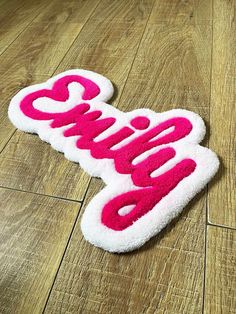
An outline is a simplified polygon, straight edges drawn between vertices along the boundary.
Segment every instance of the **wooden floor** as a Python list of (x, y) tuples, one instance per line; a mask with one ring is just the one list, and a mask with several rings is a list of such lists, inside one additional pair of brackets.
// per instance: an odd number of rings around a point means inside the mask
[[(160, 314), (236, 313), (236, 225), (235, 182), (235, 114), (236, 92), (236, 1), (229, 0), (41, 0), (0, 0), (0, 221), (0, 313), (83, 313)], [(180, 216), (140, 250), (132, 253), (119, 255), (110, 254), (92, 246), (84, 240), (80, 230), (80, 219), (87, 202), (104, 186), (99, 179), (91, 179), (78, 165), (66, 160), (63, 155), (55, 151), (36, 136), (16, 131), (7, 118), (7, 111), (10, 98), (20, 89), (31, 84), (44, 81), (52, 75), (71, 68), (84, 68), (99, 72), (112, 80), (116, 87), (116, 94), (112, 104), (125, 111), (146, 106), (158, 112), (180, 107), (199, 113), (206, 121), (208, 132), (204, 145), (209, 145), (221, 158), (221, 169), (213, 182), (193, 200)]]

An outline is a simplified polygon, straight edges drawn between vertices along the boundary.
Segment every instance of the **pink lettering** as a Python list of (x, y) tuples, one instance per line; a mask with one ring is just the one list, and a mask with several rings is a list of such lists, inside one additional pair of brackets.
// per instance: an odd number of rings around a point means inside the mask
[[(184, 159), (178, 163), (171, 169), (160, 175), (154, 178), (150, 176), (152, 172), (158, 169), (175, 156), (176, 153), (173, 147), (165, 147), (156, 152), (149, 155), (141, 162), (135, 165), (132, 160), (151, 149), (160, 145), (173, 143), (187, 136), (192, 131), (192, 124), (186, 117), (176, 117), (168, 119), (149, 129), (150, 119), (144, 116), (137, 116), (130, 121), (130, 125), (124, 126), (100, 141), (96, 141), (95, 138), (113, 126), (116, 122), (116, 117), (110, 117), (102, 118), (102, 110), (92, 110), (88, 103), (82, 103), (65, 112), (52, 113), (40, 111), (39, 109), (34, 108), (33, 103), (36, 99), (43, 97), (47, 97), (57, 101), (65, 102), (69, 96), (68, 85), (72, 82), (78, 82), (84, 87), (83, 100), (91, 100), (99, 94), (100, 90), (96, 84), (90, 80), (80, 76), (70, 75), (57, 80), (54, 84), (52, 89), (44, 89), (33, 92), (24, 97), (20, 104), (20, 108), (25, 115), (35, 120), (51, 120), (50, 125), (52, 129), (70, 125), (63, 133), (63, 137), (79, 136), (76, 145), (78, 149), (85, 150), (89, 150), (91, 154), (91, 158), (100, 159), (113, 159), (116, 171), (121, 174), (130, 174), (133, 184), (140, 189), (121, 194), (112, 199), (104, 206), (101, 219), (103, 224), (114, 230), (123, 230), (131, 225), (138, 219), (147, 213), (171, 191), (186, 177), (190, 175), (195, 169), (196, 165), (195, 161), (191, 159)], [(120, 143), (135, 133), (137, 130), (144, 131), (138, 136), (119, 148), (113, 150), (113, 146)], [(132, 204), (134, 207), (131, 212), (123, 216), (118, 213), (121, 208)], [(165, 133), (169, 128), (172, 131)]]

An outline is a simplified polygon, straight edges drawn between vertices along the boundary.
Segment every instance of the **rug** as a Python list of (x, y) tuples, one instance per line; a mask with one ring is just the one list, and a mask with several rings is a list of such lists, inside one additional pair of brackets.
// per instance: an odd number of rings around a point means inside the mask
[(123, 112), (106, 103), (113, 95), (113, 87), (111, 82), (106, 78), (94, 72), (76, 69), (67, 71), (55, 76), (44, 83), (26, 87), (16, 94), (11, 101), (8, 112), (10, 120), (17, 128), (26, 132), (37, 133), (42, 140), (50, 143), (53, 148), (63, 153), (67, 159), (79, 163), (82, 168), (92, 176), (101, 178), (107, 186), (92, 199), (85, 210), (81, 222), (81, 227), (84, 238), (94, 245), (111, 252), (127, 252), (138, 248), (164, 228), (209, 181), (215, 174), (219, 166), (218, 157), (209, 149), (199, 145), (206, 132), (204, 123), (200, 116), (193, 112), (182, 109), (176, 109), (160, 113), (155, 112), (149, 109), (137, 109), (130, 112)]

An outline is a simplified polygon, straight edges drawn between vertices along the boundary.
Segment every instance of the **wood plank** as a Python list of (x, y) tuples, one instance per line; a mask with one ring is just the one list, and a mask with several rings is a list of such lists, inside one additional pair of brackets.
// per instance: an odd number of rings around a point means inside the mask
[(209, 122), (210, 71), (211, 69), (211, 24), (202, 25), (190, 22), (185, 24), (179, 23), (168, 24), (164, 23), (152, 24), (148, 25), (144, 34), (143, 39), (131, 70), (119, 104), (119, 108), (126, 111), (136, 108), (147, 107), (159, 112), (176, 108), (182, 108), (194, 111), (198, 113)]
[(163, 1), (161, 0), (157, 0), (156, 2), (150, 18), (150, 23), (155, 23), (160, 21), (164, 22), (164, 21), (169, 23), (178, 22), (187, 23), (191, 20), (192, 21), (197, 21), (197, 23), (205, 23), (212, 19), (212, 10), (211, 1), (199, 0), (190, 0), (186, 1), (176, 0), (178, 1), (168, 0)]
[(2, 0), (0, 3), (0, 16), (1, 20), (8, 16), (13, 12), (17, 10), (24, 4), (24, 0), (11, 0), (13, 1)]
[(236, 183), (235, 179), (236, 169), (236, 158), (235, 154), (236, 146), (235, 136), (236, 132), (236, 126), (235, 119), (236, 115), (235, 108), (236, 99), (235, 95), (236, 77), (236, 23), (234, 17), (235, 16), (236, 4), (234, 1), (220, 1), (216, 0), (214, 6), (214, 14), (215, 18), (213, 32), (213, 55), (212, 84), (210, 122), (211, 129), (210, 146), (221, 158), (221, 165), (220, 170), (214, 181), (210, 186), (209, 197), (209, 221), (212, 223), (236, 228), (236, 213), (235, 209), (236, 203)]
[(106, 0), (101, 2), (94, 12), (90, 19), (81, 32), (57, 70), (57, 74), (69, 68), (82, 68), (94, 71), (106, 76), (113, 81), (115, 85), (119, 87), (119, 92), (113, 104), (114, 105), (118, 103), (118, 99), (121, 94), (122, 88), (124, 85), (140, 41), (154, 1), (143, 1), (139, 0), (135, 1), (131, 0), (113, 1)]
[(204, 313), (209, 314), (232, 313), (236, 313), (236, 277), (235, 273), (236, 265), (236, 231), (212, 226), (208, 226), (207, 239), (207, 254), (206, 277), (205, 302), (205, 309)]
[(42, 9), (45, 4), (45, 1), (32, 1), (28, 0), (22, 1), (16, 1), (10, 0), (12, 1), (5, 2), (0, 8), (0, 54), (4, 52), (7, 48), (17, 37), (34, 19), (39, 13)]
[(94, 13), (91, 18), (92, 21), (100, 19), (101, 20), (105, 20), (110, 22), (115, 20), (116, 22), (129, 23), (146, 23), (147, 19), (151, 12), (155, 0), (122, 0), (118, 1), (108, 0), (102, 0)]
[(0, 73), (1, 80), (0, 89), (0, 97), (1, 101), (0, 112), (0, 123), (1, 127), (0, 138), (0, 153), (14, 132), (16, 128), (12, 124), (8, 118), (8, 109), (9, 103), (11, 99), (21, 88), (34, 84), (39, 83), (47, 79), (47, 76), (34, 76), (28, 75), (22, 71), (17, 72), (9, 73), (10, 72)]
[(0, 56), (0, 72), (4, 72), (7, 70), (15, 71), (24, 67), (29, 74), (52, 74), (79, 33), (82, 27), (87, 20), (99, 1), (98, 0), (80, 1), (75, 0), (71, 1), (67, 0), (62, 2), (58, 0), (54, 0), (48, 4), (38, 17), (14, 42), (5, 53)]
[[(157, 236), (150, 241), (138, 251), (125, 254), (112, 254), (94, 247), (85, 241), (81, 233), (79, 222), (76, 226), (50, 296), (45, 313), (159, 313), (177, 314), (182, 313), (201, 313), (204, 264), (204, 226), (205, 200), (201, 193), (187, 208), (182, 215)], [(93, 179), (85, 203), (85, 207), (88, 202), (103, 186), (99, 179)]]
[(78, 203), (9, 190), (0, 188), (0, 213), (1, 217), (0, 226), (0, 301), (0, 313), (42, 313), (43, 308), (60, 262), (80, 206)]
[(43, 194), (77, 200), (82, 200), (88, 184), (89, 182), (89, 176), (84, 172), (82, 170), (79, 165), (70, 161), (65, 159), (64, 155), (52, 149), (50, 145), (44, 142), (36, 135), (27, 134), (19, 131), (17, 131), (0, 156), (0, 185), (6, 187)]

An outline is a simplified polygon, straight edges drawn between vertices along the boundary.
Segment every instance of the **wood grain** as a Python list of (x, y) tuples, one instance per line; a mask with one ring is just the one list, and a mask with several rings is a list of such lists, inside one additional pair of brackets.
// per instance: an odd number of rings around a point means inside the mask
[(75, 39), (78, 35), (82, 27), (87, 20), (99, 1), (97, 0), (79, 1), (75, 0), (71, 1), (68, 0), (64, 1), (54, 0), (47, 5), (42, 12), (18, 38), (13, 43), (6, 52), (0, 56), (0, 72), (4, 72), (9, 69), (12, 72), (24, 67), (28, 74), (48, 74), (52, 75), (54, 71)]
[[(200, 195), (185, 211), (180, 218), (176, 220), (158, 236), (153, 238), (150, 242), (138, 251), (126, 254), (112, 254), (91, 246), (82, 236), (79, 223), (77, 224), (54, 286), (45, 313), (62, 313), (66, 311), (74, 313), (201, 313), (204, 258), (204, 222), (205, 200)], [(103, 186), (100, 180), (93, 178), (85, 203), (85, 207), (88, 202)]]
[(125, 87), (119, 104), (119, 108), (126, 111), (136, 108), (147, 107), (159, 112), (175, 108), (182, 108), (194, 111), (198, 113), (209, 122), (210, 71), (211, 69), (211, 25), (203, 25), (190, 22), (187, 24), (175, 23), (170, 25), (165, 23), (149, 24), (146, 29), (141, 44)]
[(235, 108), (236, 99), (235, 95), (236, 77), (236, 25), (235, 18), (236, 3), (233, 1), (221, 1), (215, 0), (214, 9), (215, 22), (214, 23), (212, 79), (210, 123), (211, 128), (210, 147), (221, 157), (221, 165), (220, 170), (215, 179), (210, 185), (209, 198), (209, 221), (212, 223), (236, 228), (236, 182), (235, 178), (236, 172), (236, 143), (235, 139), (236, 129), (236, 113)]
[(0, 185), (2, 186), (43, 194), (77, 200), (82, 200), (88, 184), (89, 182), (89, 176), (81, 169), (79, 165), (70, 161), (65, 159), (64, 155), (52, 149), (50, 145), (41, 141), (37, 135), (32, 135), (17, 131), (0, 156)]
[(188, 23), (191, 19), (191, 21), (195, 21), (198, 23), (202, 23), (206, 24), (206, 22), (212, 20), (212, 11), (211, 0), (207, 1), (203, 0), (190, 0), (186, 1), (176, 0), (177, 1), (169, 0), (161, 1), (163, 0), (157, 0), (156, 2), (150, 18), (150, 23), (154, 23), (162, 21), (162, 22), (173, 23), (177, 22), (180, 23)]
[(0, 313), (41, 313), (64, 251), (80, 206), (78, 203), (66, 201), (9, 190), (0, 188), (0, 216), (1, 214), (0, 226)]
[(235, 274), (236, 264), (236, 230), (231, 230), (212, 226), (208, 226), (207, 239), (207, 254), (206, 277), (205, 302), (205, 309), (204, 313), (209, 314), (213, 314), (228, 313), (226, 314), (236, 313), (236, 278)]
[(1, 127), (0, 138), (0, 153), (12, 135), (14, 134), (15, 128), (8, 118), (8, 108), (11, 98), (22, 88), (34, 84), (39, 83), (47, 79), (47, 76), (34, 76), (28, 75), (21, 71), (11, 73), (7, 72), (1, 74), (0, 95), (1, 102), (0, 111), (0, 123)]
[(133, 1), (129, 0), (115, 1), (108, 1), (106, 0), (101, 2), (94, 12), (90, 19), (81, 32), (57, 70), (57, 74), (69, 68), (85, 68), (99, 73), (107, 77), (115, 83), (119, 88), (119, 92), (113, 105), (117, 104), (120, 95), (128, 75), (140, 41), (154, 1)]
[(119, 23), (146, 23), (147, 19), (151, 12), (155, 0), (122, 0), (118, 1), (106, 0), (102, 0), (96, 10), (91, 17), (91, 21), (98, 20), (105, 20), (109, 22), (115, 21)]
[(4, 52), (7, 48), (17, 37), (34, 19), (39, 13), (42, 9), (45, 4), (45, 1), (40, 1), (24, 0), (22, 1), (14, 0), (3, 2), (1, 0), (0, 13), (0, 54)]

